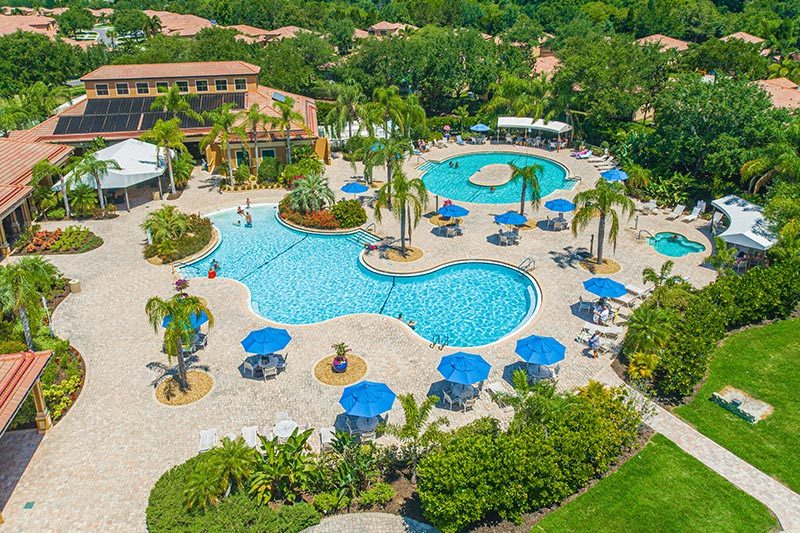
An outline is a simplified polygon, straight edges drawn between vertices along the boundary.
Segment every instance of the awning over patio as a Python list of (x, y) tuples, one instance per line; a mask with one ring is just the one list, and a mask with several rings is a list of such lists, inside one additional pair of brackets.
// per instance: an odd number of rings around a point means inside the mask
[[(4, 433), (13, 418), (30, 392), (34, 389), (37, 411), (37, 425), (41, 431), (48, 429), (50, 424), (38, 382), (40, 376), (52, 356), (52, 352), (48, 350), (40, 352), (27, 352), (12, 354), (0, 355), (0, 436)], [(43, 421), (40, 427), (40, 417)]]
[(763, 216), (763, 209), (759, 206), (734, 195), (731, 195), (712, 201), (712, 206), (722, 212), (730, 221), (729, 227), (718, 236), (726, 242), (732, 245), (764, 251), (772, 247), (776, 241), (776, 236), (769, 229), (766, 221)]
[(562, 134), (571, 131), (572, 127), (568, 124), (558, 121), (546, 121), (542, 119), (534, 120), (528, 117), (499, 117), (497, 127), (500, 128), (508, 128), (547, 131), (556, 134)]

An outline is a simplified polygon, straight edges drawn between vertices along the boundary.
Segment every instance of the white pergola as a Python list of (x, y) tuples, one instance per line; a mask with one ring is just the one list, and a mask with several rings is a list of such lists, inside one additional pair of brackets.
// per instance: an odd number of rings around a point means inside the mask
[(731, 195), (712, 201), (711, 205), (716, 209), (722, 212), (729, 220), (729, 225), (727, 229), (717, 236), (729, 244), (743, 248), (765, 251), (772, 247), (776, 241), (776, 237), (769, 228), (767, 222), (763, 216), (763, 209), (759, 206), (734, 195)]
[(497, 128), (535, 130), (544, 131), (558, 135), (566, 134), (572, 130), (571, 125), (558, 121), (546, 121), (542, 118), (535, 121), (531, 118), (527, 117), (498, 117)]

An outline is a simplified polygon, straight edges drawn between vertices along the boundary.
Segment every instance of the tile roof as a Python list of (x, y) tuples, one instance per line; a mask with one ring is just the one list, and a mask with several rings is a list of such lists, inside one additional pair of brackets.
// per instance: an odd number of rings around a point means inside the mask
[(370, 35), (368, 31), (356, 28), (354, 31), (353, 36), (354, 39), (361, 39), (368, 38)]
[(299, 33), (303, 32), (307, 32), (312, 33), (311, 30), (296, 26), (291, 26), (286, 26), (275, 29), (268, 32), (268, 40), (280, 40), (288, 38), (295, 38)]
[(719, 40), (728, 41), (732, 39), (737, 39), (742, 40), (749, 43), (756, 44), (760, 44), (766, 41), (761, 38), (745, 32), (736, 32), (734, 33), (723, 37)]
[(789, 109), (796, 109), (800, 108), (800, 89), (797, 84), (786, 78), (774, 78), (776, 79), (760, 80), (755, 83), (768, 93), (772, 102), (774, 107)]
[(260, 73), (260, 67), (241, 61), (219, 61), (215, 62), (198, 62), (124, 65), (105, 65), (81, 77), (81, 81), (95, 81), (125, 79), (181, 78), (182, 77), (251, 75)]
[(392, 22), (385, 21), (381, 21), (369, 27), (368, 30), (370, 33), (379, 32), (387, 32), (394, 33), (404, 29), (417, 29), (417, 27), (409, 24)]
[(150, 17), (157, 16), (161, 22), (162, 26), (162, 33), (169, 35), (184, 37), (191, 37), (197, 34), (201, 29), (213, 27), (213, 24), (208, 20), (195, 15), (174, 13), (166, 11), (145, 10), (144, 12)]
[(236, 25), (227, 26), (228, 29), (233, 29), (239, 31), (241, 34), (252, 37), (264, 37), (269, 35), (273, 32), (264, 29), (245, 24), (240, 24)]
[(549, 56), (541, 56), (536, 59), (534, 67), (534, 74), (545, 74), (549, 78), (561, 66), (561, 62), (554, 54)]
[(660, 34), (655, 34), (638, 39), (637, 42), (644, 45), (649, 44), (658, 44), (662, 52), (668, 49), (672, 49), (680, 52), (687, 50), (690, 44), (689, 42), (667, 36)]
[(26, 352), (15, 354), (0, 355), (0, 436), (5, 431), (21, 405), (28, 395), (45, 367), (52, 357), (52, 352), (48, 350), (41, 352)]
[(73, 150), (73, 147), (47, 143), (31, 142), (0, 138), (0, 186), (24, 186), (29, 183), (33, 166), (44, 158), (55, 164), (63, 163)]
[(50, 17), (35, 15), (0, 15), (0, 35), (5, 35), (14, 33), (17, 31), (24, 31), (38, 33), (54, 38), (57, 32), (56, 21)]

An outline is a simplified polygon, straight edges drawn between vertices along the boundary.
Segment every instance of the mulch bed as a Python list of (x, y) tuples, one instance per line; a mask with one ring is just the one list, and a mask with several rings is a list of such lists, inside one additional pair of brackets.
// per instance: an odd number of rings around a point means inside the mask
[(452, 217), (445, 218), (438, 214), (437, 214), (429, 218), (430, 223), (435, 226), (440, 227), (450, 225), (456, 223), (461, 224), (463, 220), (462, 218), (456, 218), (454, 222)]
[(595, 258), (590, 258), (580, 261), (580, 266), (585, 269), (594, 274), (611, 274), (621, 271), (621, 264), (611, 259), (603, 259), (603, 265), (598, 265)]
[(173, 406), (187, 405), (199, 400), (208, 394), (213, 386), (213, 380), (211, 376), (205, 372), (195, 370), (187, 372), (187, 379), (189, 384), (189, 388), (186, 392), (182, 392), (179, 387), (177, 382), (171, 377), (166, 379), (157, 385), (155, 393), (158, 401), (166, 405)]
[(341, 373), (337, 373), (333, 372), (332, 367), (333, 355), (324, 358), (317, 363), (314, 370), (315, 377), (324, 384), (335, 386), (346, 386), (358, 382), (367, 373), (367, 364), (364, 359), (357, 355), (347, 354), (348, 365), (346, 371)]
[(422, 258), (423, 254), (422, 250), (418, 248), (407, 246), (405, 256), (401, 252), (399, 248), (389, 248), (385, 254), (388, 260), (399, 262), (404, 262), (406, 263), (415, 261)]

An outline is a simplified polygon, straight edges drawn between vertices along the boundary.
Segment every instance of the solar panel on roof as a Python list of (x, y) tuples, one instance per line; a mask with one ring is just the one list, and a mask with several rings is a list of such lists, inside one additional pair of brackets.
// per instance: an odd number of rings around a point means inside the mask
[(285, 102), (286, 100), (286, 96), (281, 93), (277, 92), (273, 92), (272, 99), (279, 102)]

